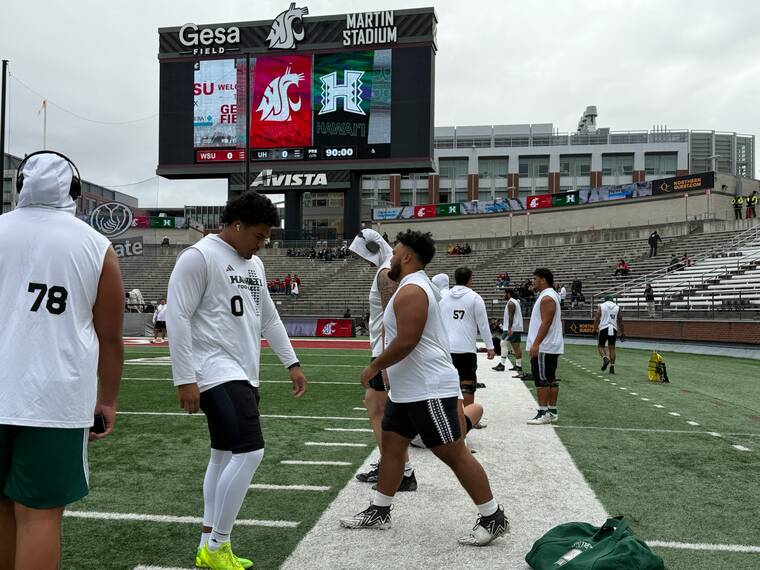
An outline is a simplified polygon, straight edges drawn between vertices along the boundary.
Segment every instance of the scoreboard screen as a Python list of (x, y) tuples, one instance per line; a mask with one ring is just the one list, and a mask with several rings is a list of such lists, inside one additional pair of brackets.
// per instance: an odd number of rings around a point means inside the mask
[[(170, 177), (218, 175), (228, 162), (230, 172), (240, 172), (240, 162), (250, 161), (252, 170), (279, 165), (294, 169), (346, 169), (386, 171), (397, 169), (428, 171), (432, 164), (434, 60), (434, 42), (403, 42), (389, 32), (357, 35), (357, 23), (373, 21), (359, 15), (328, 17), (352, 27), (340, 46), (327, 42), (328, 50), (318, 44), (284, 51), (258, 46), (196, 48), (170, 56), (159, 54), (161, 82), (158, 174)], [(180, 41), (190, 38), (216, 38), (229, 43), (233, 27), (225, 23), (224, 33), (205, 34), (196, 26), (187, 32), (188, 24), (178, 31)], [(344, 45), (358, 38), (393, 40), (389, 45)], [(396, 25), (403, 21), (400, 12), (382, 13), (382, 24)], [(421, 21), (417, 10), (414, 21), (434, 22), (434, 14), (430, 10)], [(234, 38), (242, 43), (247, 33), (238, 31)], [(311, 29), (304, 17), (303, 35)]]

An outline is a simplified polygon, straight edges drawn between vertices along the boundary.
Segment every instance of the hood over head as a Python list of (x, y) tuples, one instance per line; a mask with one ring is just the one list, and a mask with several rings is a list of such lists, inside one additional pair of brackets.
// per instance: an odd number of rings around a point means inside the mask
[(445, 273), (439, 273), (432, 278), (432, 282), (440, 292), (449, 291), (449, 276)]
[(22, 172), (24, 179), (17, 206), (19, 208), (34, 206), (62, 210), (74, 215), (76, 211), (76, 205), (69, 194), (73, 174), (71, 165), (62, 157), (52, 154), (40, 154), (30, 158), (25, 164)]

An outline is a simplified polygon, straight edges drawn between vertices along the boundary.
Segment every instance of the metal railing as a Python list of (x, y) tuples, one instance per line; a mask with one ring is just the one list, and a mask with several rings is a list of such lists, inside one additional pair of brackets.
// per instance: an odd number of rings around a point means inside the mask
[[(755, 226), (748, 229), (736, 236), (727, 243), (720, 244), (710, 249), (705, 253), (694, 260), (694, 266), (709, 259), (715, 259), (720, 253), (724, 253), (728, 251), (735, 251), (744, 246), (755, 241), (760, 240), (760, 226)], [(627, 282), (617, 287), (610, 288), (607, 292), (617, 297), (631, 293), (633, 289), (642, 287), (643, 285), (673, 272), (670, 267), (665, 267)], [(749, 256), (736, 256), (743, 261), (759, 259), (758, 252)], [(709, 273), (711, 276), (714, 272)]]
[[(624, 309), (626, 318), (650, 318), (654, 319), (683, 318), (686, 314), (691, 318), (719, 318), (729, 316), (741, 319), (760, 319), (760, 300), (756, 299), (757, 293), (753, 294), (746, 290), (722, 290), (720, 291), (703, 291), (693, 295), (689, 293), (682, 299), (678, 301), (669, 300), (653, 301), (650, 307), (649, 302), (637, 298), (635, 307), (625, 306)], [(592, 304), (591, 319), (595, 305)], [(673, 305), (673, 303), (683, 303), (683, 305)]]

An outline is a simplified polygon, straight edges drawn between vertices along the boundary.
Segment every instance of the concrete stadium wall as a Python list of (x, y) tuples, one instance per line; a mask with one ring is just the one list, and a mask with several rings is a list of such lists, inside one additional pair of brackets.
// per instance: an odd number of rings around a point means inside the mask
[[(728, 317), (722, 320), (687, 319), (681, 320), (649, 320), (625, 319), (625, 328), (626, 338), (637, 339), (647, 339), (690, 342), (702, 342), (734, 344), (760, 345), (760, 322), (752, 321), (732, 321)], [(577, 323), (592, 325), (593, 321), (588, 319), (570, 319)], [(592, 336), (587, 333), (576, 336)]]
[(145, 328), (149, 323), (152, 327), (152, 313), (124, 313), (123, 330), (123, 336), (134, 336), (141, 337), (145, 335)]
[(121, 235), (113, 239), (125, 239), (139, 237), (143, 237), (143, 243), (147, 245), (151, 244), (156, 245), (160, 245), (164, 236), (168, 237), (172, 245), (179, 244), (188, 245), (196, 243), (203, 237), (203, 233), (192, 229), (172, 229), (150, 228), (131, 228)]
[(525, 213), (515, 213), (512, 217), (504, 214), (474, 215), (446, 218), (388, 221), (375, 224), (373, 229), (393, 235), (407, 229), (429, 232), (439, 241), (463, 241), (487, 238), (508, 238), (516, 236), (534, 237), (564, 232), (575, 233), (602, 230), (619, 230), (623, 228), (639, 228), (639, 232), (632, 238), (618, 237), (614, 239), (637, 239), (649, 228), (705, 219), (730, 220), (733, 216), (730, 193), (713, 191), (709, 196), (702, 191), (679, 195), (633, 199), (617, 202), (597, 203)]

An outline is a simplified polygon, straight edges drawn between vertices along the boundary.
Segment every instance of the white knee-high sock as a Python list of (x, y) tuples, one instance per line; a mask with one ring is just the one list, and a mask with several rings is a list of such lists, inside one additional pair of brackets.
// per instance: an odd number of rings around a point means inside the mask
[(232, 453), (229, 451), (218, 450), (212, 448), (209, 463), (205, 475), (203, 485), (204, 510), (203, 517), (203, 526), (209, 527), (213, 527), (214, 519), (215, 499), (216, 491), (220, 474), (232, 457)]
[(225, 468), (220, 474), (216, 491), (213, 531), (209, 540), (209, 545), (212, 549), (229, 540), (232, 528), (239, 512), (252, 479), (263, 458), (264, 449), (244, 453), (234, 454)]
[(508, 341), (502, 339), (501, 344), (501, 365), (505, 364), (507, 360), (510, 347)]

